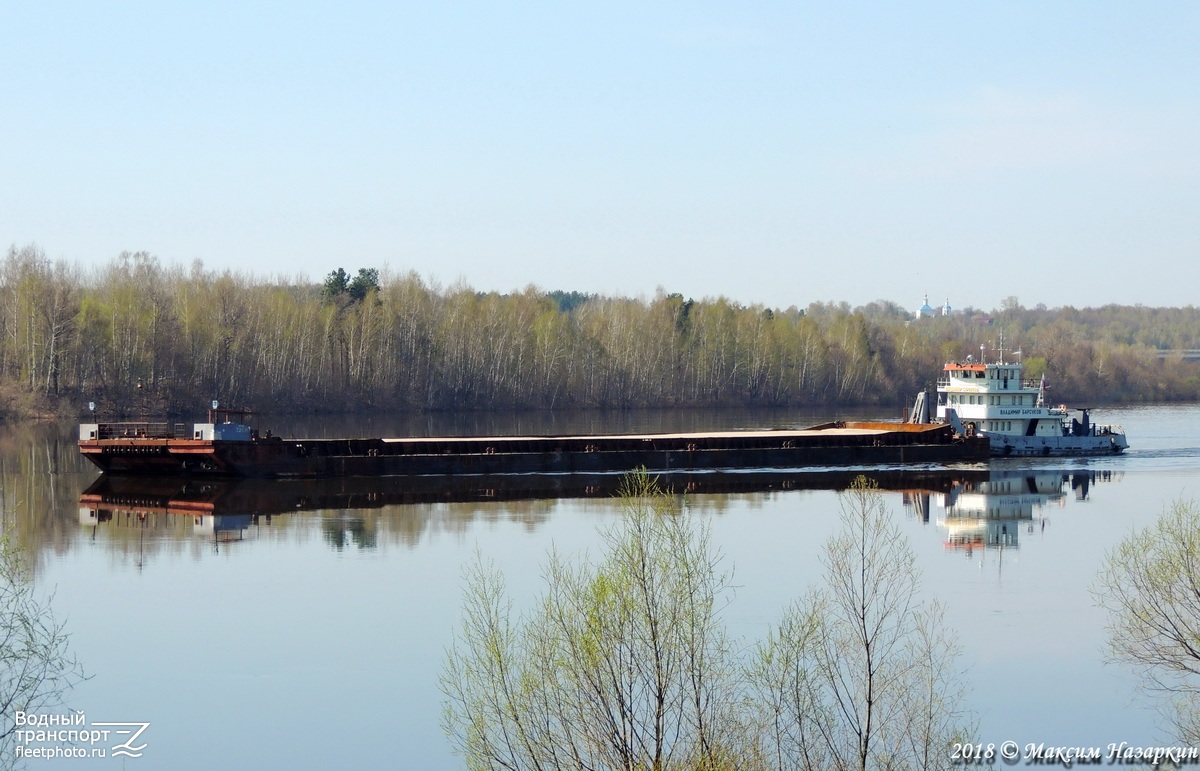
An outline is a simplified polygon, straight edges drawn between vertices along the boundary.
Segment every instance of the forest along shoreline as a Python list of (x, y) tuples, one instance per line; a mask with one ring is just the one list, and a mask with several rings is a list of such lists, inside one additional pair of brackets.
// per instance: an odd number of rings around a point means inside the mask
[(122, 254), (106, 265), (87, 270), (48, 258), (38, 246), (13, 247), (0, 264), (0, 417), (83, 416), (90, 401), (107, 417), (194, 414), (213, 399), (279, 414), (415, 411), (670, 407), (814, 407), (883, 406), (899, 414), (913, 394), (934, 382), (946, 361), (961, 360), (1004, 337), (1011, 348), (1022, 348), (1027, 377), (1048, 376), (1056, 400), (1093, 404), (1200, 401), (1200, 363), (1190, 359), (1200, 337), (1200, 311), (1193, 307), (1023, 308), (1015, 297), (989, 312), (968, 307), (944, 317), (918, 318), (894, 302), (881, 300), (864, 306), (818, 302), (778, 309), (715, 298), (696, 300), (661, 290), (652, 298), (611, 297), (531, 288), (509, 294), (483, 293), (458, 284), (445, 289), (416, 275), (361, 268), (353, 275), (338, 267), (321, 284), (281, 283), (234, 273), (167, 265), (145, 252)]

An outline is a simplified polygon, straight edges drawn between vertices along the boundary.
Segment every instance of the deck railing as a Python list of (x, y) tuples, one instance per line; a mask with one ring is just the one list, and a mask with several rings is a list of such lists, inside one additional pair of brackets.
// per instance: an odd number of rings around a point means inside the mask
[[(1013, 388), (1007, 389), (1012, 391), (1021, 390), (1036, 390), (1040, 389), (1040, 380), (1022, 379), (1019, 384), (1019, 388)], [(995, 382), (984, 379), (976, 381), (972, 379), (967, 382), (968, 388), (975, 389), (979, 386)], [(948, 389), (951, 385), (951, 379), (948, 377), (940, 377), (937, 381), (937, 387), (941, 389)]]
[(176, 424), (172, 425), (165, 422), (121, 422), (117, 423), (98, 423), (97, 439), (146, 438), (173, 438), (182, 434), (183, 424)]

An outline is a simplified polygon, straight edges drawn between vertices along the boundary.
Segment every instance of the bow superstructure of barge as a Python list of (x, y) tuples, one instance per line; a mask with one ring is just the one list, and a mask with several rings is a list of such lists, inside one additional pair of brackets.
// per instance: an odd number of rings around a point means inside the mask
[(80, 426), (79, 448), (84, 457), (106, 473), (147, 475), (156, 474), (269, 478), (451, 474), (615, 472), (644, 468), (650, 471), (700, 471), (724, 469), (821, 467), (982, 461), (988, 459), (988, 441), (960, 436), (948, 425), (877, 422), (832, 422), (804, 429), (782, 429), (605, 435), (429, 437), (338, 439), (291, 439), (259, 434), (243, 423), (230, 421), (188, 425), (159, 423), (85, 423)]

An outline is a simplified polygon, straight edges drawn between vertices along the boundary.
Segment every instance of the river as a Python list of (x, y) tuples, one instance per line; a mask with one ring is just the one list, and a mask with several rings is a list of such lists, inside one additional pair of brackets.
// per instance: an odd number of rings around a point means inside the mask
[[(525, 497), (498, 484), (436, 485), (406, 491), (378, 481), (363, 488), (192, 490), (211, 509), (184, 514), (141, 506), (81, 507), (80, 497), (98, 476), (77, 457), (72, 426), (0, 426), (0, 501), (6, 522), (33, 558), (36, 584), (71, 633), (71, 647), (91, 677), (71, 690), (65, 705), (95, 722), (150, 723), (139, 736), (146, 767), (195, 768), (461, 767), (439, 727), (438, 671), (459, 617), (462, 568), (478, 551), (500, 565), (520, 608), (541, 590), (540, 568), (550, 548), (569, 553), (597, 548), (597, 530), (620, 515), (607, 490), (583, 484), (568, 497)], [(940, 599), (962, 642), (972, 707), (980, 714), (979, 742), (1066, 746), (1153, 745), (1169, 742), (1154, 699), (1139, 692), (1133, 672), (1103, 660), (1106, 616), (1088, 593), (1106, 551), (1131, 531), (1151, 523), (1173, 499), (1196, 497), (1200, 468), (1200, 404), (1098, 410), (1098, 421), (1124, 424), (1132, 448), (1124, 456), (1082, 460), (1008, 460), (941, 473), (936, 484), (891, 479), (884, 499), (918, 556), (925, 596)], [(819, 550), (837, 525), (838, 494), (800, 476), (779, 485), (747, 478), (729, 491), (698, 490), (684, 504), (704, 516), (735, 575), (736, 597), (723, 615), (734, 635), (757, 641), (789, 602), (820, 580)], [(310, 421), (276, 433), (302, 435), (708, 429), (809, 424), (820, 416), (730, 411), (397, 418), (373, 421)], [(54, 768), (115, 767), (124, 760), (29, 761)]]

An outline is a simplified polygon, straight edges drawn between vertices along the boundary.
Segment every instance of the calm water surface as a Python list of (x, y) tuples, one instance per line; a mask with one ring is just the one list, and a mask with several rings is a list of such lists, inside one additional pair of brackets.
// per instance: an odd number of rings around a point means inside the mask
[[(333, 496), (337, 508), (311, 508), (312, 497), (290, 491), (279, 500), (221, 508), (215, 518), (128, 507), (100, 520), (80, 510), (80, 495), (98, 476), (81, 465), (68, 427), (0, 428), (0, 506), (36, 560), (36, 580), (69, 626), (73, 649), (93, 677), (70, 693), (69, 707), (85, 712), (88, 721), (151, 722), (141, 763), (152, 768), (326, 768), (331, 766), (459, 768), (438, 725), (441, 703), (435, 679), (459, 616), (462, 566), (478, 551), (500, 563), (520, 607), (540, 590), (540, 567), (549, 548), (572, 552), (597, 548), (597, 527), (613, 522), (619, 511), (602, 491), (589, 498), (509, 500), (493, 489), (420, 493), (408, 504), (378, 484), (361, 497)], [(1096, 417), (1125, 425), (1133, 449), (1124, 457), (1065, 461), (1012, 461), (956, 470), (933, 490), (891, 489), (885, 499), (917, 553), (927, 595), (942, 600), (963, 644), (973, 706), (982, 715), (978, 741), (1066, 745), (1157, 744), (1167, 741), (1154, 702), (1139, 694), (1129, 670), (1102, 662), (1105, 618), (1087, 591), (1106, 551), (1129, 532), (1152, 522), (1172, 499), (1200, 496), (1200, 405), (1112, 409)], [(820, 580), (819, 549), (837, 525), (838, 495), (829, 489), (690, 494), (685, 504), (705, 516), (735, 573), (737, 597), (725, 616), (734, 634), (756, 641), (792, 599)], [(808, 424), (819, 415), (691, 412), (569, 416), (425, 418), (358, 427), (335, 421), (299, 426), (283, 434), (530, 433), (599, 430), (670, 430)], [(121, 759), (35, 761), (48, 767), (118, 767)], [(242, 501), (263, 493), (242, 488)]]

